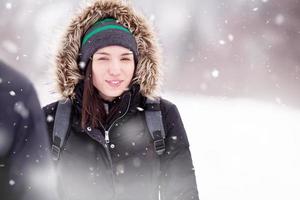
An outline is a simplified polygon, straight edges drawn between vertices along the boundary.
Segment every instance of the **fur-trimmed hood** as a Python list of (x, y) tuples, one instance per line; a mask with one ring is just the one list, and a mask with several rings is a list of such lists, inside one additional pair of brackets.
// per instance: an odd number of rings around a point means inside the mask
[(80, 72), (77, 61), (82, 37), (89, 27), (97, 21), (97, 20), (108, 17), (113, 17), (117, 19), (119, 23), (128, 28), (133, 34), (136, 40), (138, 48), (139, 56), (136, 73), (136, 80), (139, 85), (140, 83), (140, 92), (145, 96), (150, 97), (154, 97), (158, 95), (159, 88), (162, 76), (160, 51), (159, 46), (151, 26), (143, 15), (136, 12), (130, 4), (121, 0), (96, 0), (90, 5), (85, 8), (76, 16), (73, 19), (68, 27), (56, 56), (55, 65), (56, 63), (56, 72), (58, 87), (61, 94), (65, 97), (74, 97), (75, 93), (74, 90), (77, 83), (84, 78)]

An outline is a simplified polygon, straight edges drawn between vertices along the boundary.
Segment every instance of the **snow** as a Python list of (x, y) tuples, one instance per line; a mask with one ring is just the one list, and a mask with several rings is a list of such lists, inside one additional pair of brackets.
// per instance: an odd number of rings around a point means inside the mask
[(12, 178), (10, 181), (9, 179), (9, 185), (13, 186), (14, 184), (15, 186), (15, 182)]
[(220, 73), (219, 70), (215, 69), (211, 72), (212, 77), (214, 78), (218, 78)]
[(173, 136), (171, 137), (173, 140), (177, 140), (177, 136)]
[(8, 2), (5, 4), (6, 9), (9, 10), (12, 8), (12, 3)]
[(123, 164), (120, 164), (116, 166), (116, 175), (123, 174), (125, 173), (124, 166)]
[(6, 40), (2, 41), (2, 47), (8, 52), (12, 54), (16, 54), (18, 51), (18, 47), (13, 41), (9, 40)]
[(144, 111), (144, 109), (140, 107), (136, 107), (138, 111)]
[(8, 93), (12, 96), (15, 96), (16, 95), (15, 91), (11, 91)]
[(228, 40), (232, 42), (234, 40), (234, 36), (231, 34), (228, 35)]
[(153, 22), (155, 19), (156, 18), (154, 14), (151, 14), (149, 18), (149, 20)]
[(20, 115), (25, 119), (28, 118), (29, 114), (29, 112), (27, 108), (25, 106), (23, 102), (19, 101), (20, 102), (16, 102), (14, 106), (14, 111), (18, 113)]
[(282, 25), (284, 23), (285, 19), (283, 15), (282, 14), (278, 14), (277, 16), (276, 14), (275, 20), (275, 24), (278, 25)]
[(48, 115), (46, 119), (48, 123), (49, 122), (52, 122), (54, 119), (52, 115)]
[(225, 45), (226, 43), (227, 42), (223, 40), (219, 40), (219, 44), (221, 45)]
[(86, 63), (82, 61), (80, 63), (79, 61), (79, 66), (81, 70), (84, 70), (86, 66)]
[(300, 193), (297, 191), (300, 186), (300, 174), (299, 170), (300, 164), (300, 139), (299, 135), (300, 129), (299, 121), (300, 117), (300, 111), (295, 110), (281, 104), (271, 103), (266, 103), (248, 99), (235, 99), (199, 96), (194, 96), (173, 94), (169, 94), (164, 96), (177, 105), (187, 132), (195, 170), (200, 198), (209, 200), (222, 199), (230, 200), (251, 199), (261, 200), (268, 199), (300, 199)]

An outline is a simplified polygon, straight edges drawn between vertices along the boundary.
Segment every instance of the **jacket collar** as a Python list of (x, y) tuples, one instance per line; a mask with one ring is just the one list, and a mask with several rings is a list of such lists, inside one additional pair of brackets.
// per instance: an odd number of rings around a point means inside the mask
[[(143, 109), (145, 107), (145, 103), (146, 99), (140, 92), (140, 87), (138, 84), (134, 84), (132, 85), (131, 85), (129, 90), (123, 92), (123, 94), (116, 98), (111, 102), (106, 102), (109, 104), (109, 108), (110, 110), (113, 108), (118, 107), (115, 109), (119, 110), (119, 112), (113, 113), (109, 113), (106, 120), (106, 124), (104, 126), (106, 129), (112, 125), (118, 118), (122, 118), (122, 116), (128, 114), (132, 114), (136, 112), (141, 108)], [(76, 87), (75, 91), (76, 93), (75, 98), (73, 102), (76, 112), (77, 117), (78, 117), (77, 121), (80, 121), (77, 124), (80, 126), (81, 113), (82, 107), (83, 80)]]

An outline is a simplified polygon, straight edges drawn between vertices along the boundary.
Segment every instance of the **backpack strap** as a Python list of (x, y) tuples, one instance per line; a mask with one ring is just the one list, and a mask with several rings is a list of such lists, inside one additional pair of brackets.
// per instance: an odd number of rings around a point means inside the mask
[(69, 127), (69, 123), (71, 115), (72, 103), (70, 99), (65, 99), (67, 100), (60, 100), (58, 103), (57, 109), (56, 111), (54, 125), (52, 137), (52, 149), (53, 159), (55, 160), (59, 160), (60, 154), (61, 149), (64, 143)]
[(160, 98), (155, 99), (151, 99), (147, 98), (146, 101), (146, 106), (145, 113), (146, 121), (150, 134), (154, 141), (154, 148), (156, 152), (158, 155), (162, 155), (164, 153), (165, 149), (165, 137), (166, 137), (164, 128), (162, 120), (162, 115), (160, 107)]

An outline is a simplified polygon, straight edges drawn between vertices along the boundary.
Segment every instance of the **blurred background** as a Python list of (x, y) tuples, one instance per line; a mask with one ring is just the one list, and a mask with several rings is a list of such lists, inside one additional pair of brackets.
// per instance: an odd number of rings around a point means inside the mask
[[(155, 26), (163, 52), (164, 66), (164, 83), (161, 94), (177, 104), (182, 115), (190, 142), (197, 178), (200, 200), (225, 199), (300, 199), (300, 140), (299, 136), (300, 128), (300, 49), (300, 0), (201, 0), (164, 0), (158, 1), (132, 0), (133, 4), (147, 16)], [(0, 0), (0, 58), (30, 78), (37, 89), (41, 103), (45, 105), (57, 99), (54, 82), (53, 56), (60, 37), (71, 18), (86, 1), (66, 0)]]

